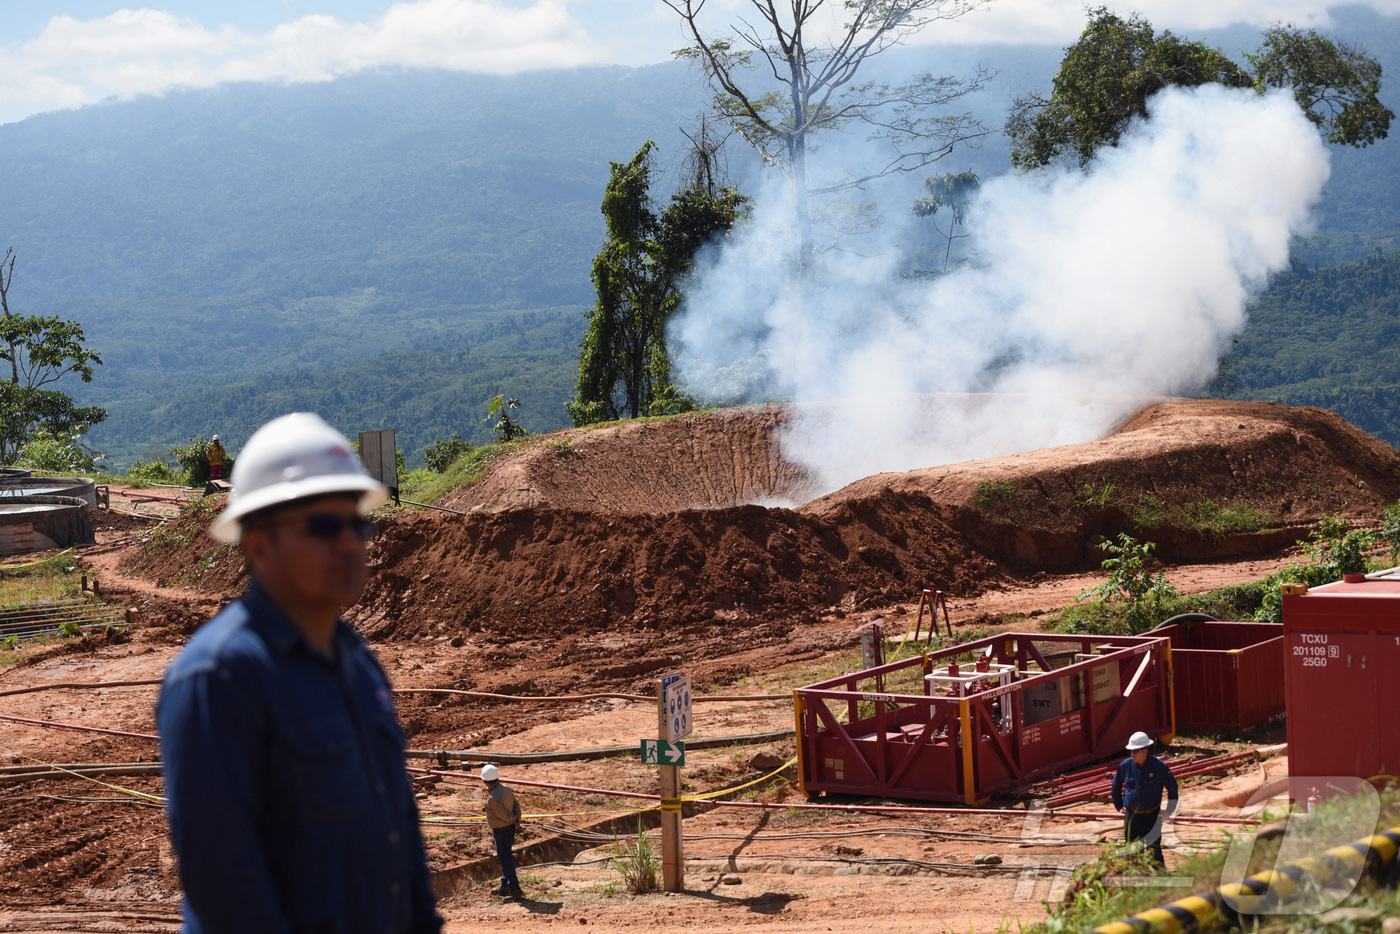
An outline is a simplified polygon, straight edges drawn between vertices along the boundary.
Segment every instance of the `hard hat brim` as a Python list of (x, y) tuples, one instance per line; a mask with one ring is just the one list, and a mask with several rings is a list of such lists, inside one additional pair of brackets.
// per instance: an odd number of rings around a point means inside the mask
[(366, 475), (336, 474), (283, 482), (240, 496), (235, 488), (232, 504), (210, 525), (209, 534), (215, 539), (226, 544), (237, 544), (241, 539), (241, 518), (264, 509), (305, 499), (337, 493), (359, 493), (358, 511), (365, 516), (389, 499), (389, 491), (380, 483)]

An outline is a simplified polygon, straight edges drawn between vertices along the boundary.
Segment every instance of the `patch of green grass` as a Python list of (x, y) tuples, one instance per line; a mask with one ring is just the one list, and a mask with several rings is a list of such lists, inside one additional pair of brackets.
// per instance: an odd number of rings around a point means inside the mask
[(406, 471), (401, 480), (400, 494), (404, 498), (432, 504), (456, 489), (474, 484), (484, 478), (492, 462), (497, 459), (514, 453), (523, 444), (528, 442), (514, 441), (509, 443), (489, 444), (474, 448), (456, 460), (441, 475), (425, 469)]
[(1269, 516), (1253, 504), (1243, 503), (1226, 506), (1219, 505), (1208, 497), (1179, 509), (1182, 522), (1203, 537), (1216, 538), (1227, 534), (1257, 532), (1269, 526)]
[(1137, 502), (1128, 512), (1130, 519), (1138, 529), (1151, 529), (1166, 525), (1169, 520), (1169, 510), (1158, 496), (1148, 493), (1142, 493)]
[(999, 504), (1013, 504), (1017, 499), (1017, 492), (1008, 481), (982, 481), (978, 486), (978, 491), (973, 498), (973, 503), (981, 509), (990, 509)]
[(21, 603), (48, 602), (74, 598), (81, 593), (81, 577), (77, 569), (78, 560), (71, 554), (61, 553), (49, 556), (36, 562), (24, 562), (8, 567), (0, 567), (0, 606), (8, 606)]

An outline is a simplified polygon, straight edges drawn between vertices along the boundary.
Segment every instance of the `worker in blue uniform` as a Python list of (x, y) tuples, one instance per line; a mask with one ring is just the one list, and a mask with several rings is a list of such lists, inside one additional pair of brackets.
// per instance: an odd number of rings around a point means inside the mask
[[(1115, 809), (1124, 813), (1124, 837), (1127, 844), (1137, 844), (1148, 849), (1157, 863), (1165, 867), (1161, 838), (1164, 820), (1173, 814), (1178, 804), (1178, 783), (1162, 760), (1150, 754), (1151, 740), (1146, 733), (1138, 731), (1131, 736), (1126, 747), (1130, 756), (1120, 764), (1112, 784), (1112, 801)], [(1165, 789), (1167, 796), (1166, 812), (1162, 813), (1162, 794)]]
[(358, 598), (367, 576), (366, 543), (374, 528), (368, 513), (387, 498), (385, 489), (365, 473), (344, 437), (314, 414), (300, 413), (273, 420), (252, 436), (234, 467), (230, 504), (209, 530), (216, 540), (240, 544), (252, 577), (246, 593), (197, 630), (165, 676), (157, 712), (166, 783), (168, 819), (182, 884), (186, 934), (439, 934), (443, 922), (436, 912), (414, 797), (405, 769), (405, 736), (398, 722), (388, 679), (364, 640), (339, 614)]

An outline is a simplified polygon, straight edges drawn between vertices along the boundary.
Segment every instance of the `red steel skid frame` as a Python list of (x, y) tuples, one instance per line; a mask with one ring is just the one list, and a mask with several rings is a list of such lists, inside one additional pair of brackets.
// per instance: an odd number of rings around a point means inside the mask
[[(1005, 633), (799, 688), (794, 693), (798, 737), (800, 778), (804, 791), (848, 793), (921, 800), (981, 803), (996, 793), (1021, 788), (1042, 777), (1102, 759), (1122, 750), (1128, 735), (1140, 729), (1168, 743), (1175, 734), (1171, 677), (1170, 640), (1158, 637), (1103, 637)], [(884, 693), (886, 677), (917, 665), (926, 676), (947, 659), (987, 649), (1000, 664), (1015, 664), (1021, 672), (1041, 671), (1011, 683), (960, 697)], [(1064, 678), (1079, 679), (1081, 707), (1031, 725), (1024, 724), (1025, 689)], [(1091, 659), (1053, 670), (1034, 643), (1061, 643), (1067, 649), (1088, 654), (1093, 646), (1100, 654)], [(1099, 702), (1092, 702), (1092, 670), (1111, 661), (1118, 662), (1118, 693)], [(860, 703), (873, 704), (873, 714), (861, 717)], [(845, 724), (833, 710), (845, 704)]]

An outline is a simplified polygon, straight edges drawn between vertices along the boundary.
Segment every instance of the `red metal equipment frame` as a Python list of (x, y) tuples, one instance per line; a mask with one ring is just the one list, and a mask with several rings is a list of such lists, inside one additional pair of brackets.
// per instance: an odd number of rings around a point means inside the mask
[[(1163, 637), (1108, 637), (1005, 633), (799, 688), (794, 693), (800, 780), (804, 790), (979, 804), (999, 792), (1022, 788), (1038, 779), (1121, 752), (1128, 737), (1139, 729), (1167, 743), (1174, 737), (1170, 639)], [(1016, 680), (958, 697), (886, 693), (884, 682), (927, 677), (958, 658), (985, 654), (998, 663), (1017, 667)], [(1068, 709), (1027, 725), (1027, 692), (1054, 686), (1079, 700)], [(1092, 656), (1057, 668), (1046, 658)], [(1116, 683), (1101, 683), (1106, 673), (1116, 671)]]
[(1285, 650), (1282, 624), (1194, 620), (1160, 626), (1147, 634), (1167, 636), (1171, 640), (1177, 731), (1203, 733), (1246, 730), (1285, 713)]

